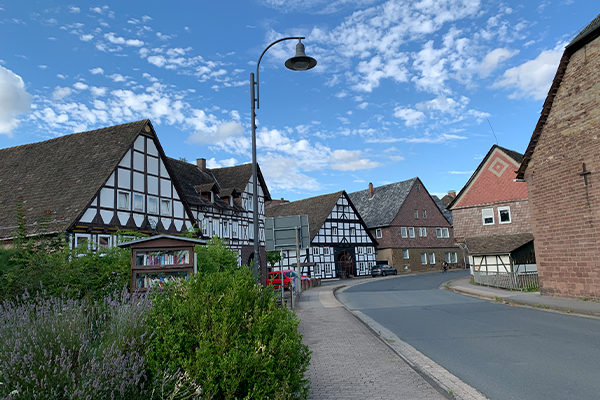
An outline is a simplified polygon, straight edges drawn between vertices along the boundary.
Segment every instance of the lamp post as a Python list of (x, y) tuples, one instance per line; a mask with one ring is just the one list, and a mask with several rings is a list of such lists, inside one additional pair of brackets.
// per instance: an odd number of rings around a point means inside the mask
[[(303, 71), (314, 68), (318, 62), (314, 58), (306, 56), (304, 46), (301, 41), (305, 37), (287, 37), (276, 40), (266, 47), (258, 59), (256, 70), (256, 82), (254, 78), (254, 73), (250, 73), (251, 114), (252, 142), (252, 153), (253, 195), (252, 202), (253, 214), (254, 258), (253, 272), (255, 276), (260, 276), (260, 247), (258, 197), (258, 180), (257, 176), (258, 172), (256, 150), (256, 143), (255, 106), (259, 109), (259, 68), (261, 59), (269, 48), (278, 43), (287, 40), (298, 40), (299, 42), (296, 46), (296, 55), (285, 62), (285, 66), (290, 69), (296, 71)], [(255, 94), (255, 85), (256, 87), (256, 97)]]

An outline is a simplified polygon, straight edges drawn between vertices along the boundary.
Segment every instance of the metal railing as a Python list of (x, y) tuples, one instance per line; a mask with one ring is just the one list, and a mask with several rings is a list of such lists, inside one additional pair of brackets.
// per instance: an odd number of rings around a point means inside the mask
[(538, 274), (537, 271), (518, 272), (490, 271), (473, 271), (474, 282), (481, 285), (514, 290), (534, 290), (539, 288)]

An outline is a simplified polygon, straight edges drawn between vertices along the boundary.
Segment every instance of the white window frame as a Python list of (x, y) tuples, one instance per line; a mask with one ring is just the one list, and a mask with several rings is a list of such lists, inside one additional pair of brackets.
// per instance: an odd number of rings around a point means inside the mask
[(312, 254), (314, 255), (318, 255), (320, 254), (319, 249), (319, 247), (313, 247), (312, 250)]
[[(482, 221), (483, 225), (494, 225), (494, 212), (493, 208), (484, 208), (486, 209), (482, 209)], [(486, 224), (486, 219), (488, 219), (491, 218), (491, 222), (487, 222)]]
[(457, 254), (456, 252), (452, 252), (451, 254), (452, 260), (451, 258), (452, 262), (453, 263), (457, 263)]
[(330, 254), (329, 247), (325, 247), (324, 249), (323, 247), (323, 253), (324, 255), (328, 255)]
[(414, 217), (415, 219), (419, 219), (419, 211), (420, 210), (416, 209), (414, 211)]
[(378, 239), (382, 238), (382, 232), (381, 228), (377, 228), (376, 231), (376, 238)]
[(409, 249), (402, 249), (403, 260), (404, 259), (409, 259)]
[[(159, 202), (157, 197), (149, 196), (148, 195), (147, 201), (148, 199), (148, 204), (147, 211), (149, 214), (153, 214), (158, 215), (159, 213)], [(153, 204), (153, 207), (151, 207), (151, 204)]]
[(402, 238), (406, 238), (408, 237), (407, 228), (405, 227), (401, 227), (401, 236)]
[(222, 237), (227, 238), (229, 238), (229, 232), (228, 225), (228, 221), (223, 221), (222, 226)]
[[(102, 248), (106, 249), (111, 247), (111, 236), (109, 235), (98, 235), (97, 240), (97, 247), (98, 249), (102, 249)], [(100, 242), (100, 241), (102, 238), (107, 240), (107, 245), (105, 246), (101, 245)]]
[(356, 236), (356, 228), (352, 227), (350, 229), (350, 236)]
[(429, 253), (429, 264), (434, 265), (435, 263), (435, 253)]
[[(144, 212), (144, 195), (138, 193), (134, 193), (133, 196), (133, 210), (136, 211)], [(138, 202), (136, 201), (139, 199), (141, 200), (139, 204), (140, 204), (141, 207), (138, 208), (137, 205)]]
[(338, 228), (336, 227), (332, 227), (332, 235), (338, 235)]
[(427, 214), (425, 209), (423, 209), (422, 214), (423, 219), (427, 219)]
[(232, 224), (232, 237), (238, 238), (238, 232), (239, 228), (238, 227), (238, 223), (237, 221), (233, 221)]
[[(511, 223), (512, 219), (511, 218), (510, 206), (501, 206), (497, 208), (498, 216), (498, 220), (499, 224), (507, 224)], [(508, 211), (508, 221), (502, 221), (501, 212), (504, 211)]]
[(447, 263), (451, 263), (451, 253), (449, 252), (444, 252), (444, 261)]
[(249, 211), (253, 211), (253, 195), (249, 195), (248, 198), (248, 205), (247, 210)]
[(160, 202), (160, 215), (165, 216), (171, 216), (171, 200), (167, 199), (161, 199)]
[[(118, 191), (117, 207), (118, 209), (127, 210), (131, 210), (131, 200), (130, 193), (128, 192), (122, 191)], [(122, 201), (123, 198), (126, 201)]]
[(409, 238), (415, 238), (415, 231), (414, 227), (408, 227), (408, 230)]
[(427, 265), (427, 253), (423, 253), (423, 251), (420, 256), (421, 258), (421, 264), (423, 265)]
[(439, 238), (443, 238), (443, 231), (441, 227), (437, 227), (439, 228), (436, 228), (436, 237)]
[(427, 237), (427, 232), (426, 227), (419, 227), (419, 237)]
[(443, 238), (449, 238), (449, 228), (445, 227), (443, 229), (442, 227)]

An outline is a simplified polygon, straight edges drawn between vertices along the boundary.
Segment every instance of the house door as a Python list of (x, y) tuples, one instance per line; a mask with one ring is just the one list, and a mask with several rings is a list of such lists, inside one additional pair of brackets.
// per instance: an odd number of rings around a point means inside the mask
[(338, 267), (339, 272), (340, 270), (340, 278), (344, 279), (351, 277), (355, 275), (354, 266), (352, 255), (349, 251), (343, 250), (338, 253), (337, 261)]

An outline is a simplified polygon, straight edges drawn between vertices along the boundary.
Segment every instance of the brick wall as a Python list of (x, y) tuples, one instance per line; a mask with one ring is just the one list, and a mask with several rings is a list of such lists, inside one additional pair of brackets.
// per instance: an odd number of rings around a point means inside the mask
[[(536, 255), (542, 294), (569, 297), (584, 297), (600, 299), (600, 106), (600, 37), (596, 39), (572, 55), (550, 113), (525, 174), (528, 186)], [(581, 173), (583, 162), (590, 173), (587, 177), (587, 186)]]
[[(392, 249), (392, 257), (393, 261), (390, 265), (397, 269), (400, 273), (413, 271), (427, 271), (442, 270), (442, 263), (444, 262), (445, 252), (453, 252), (457, 253), (457, 263), (449, 263), (450, 268), (463, 268), (464, 264), (463, 253), (461, 249), (457, 247), (450, 247), (446, 248), (415, 248), (409, 249), (409, 258), (404, 260), (402, 249)], [(422, 264), (421, 259), (421, 253), (427, 253), (427, 264)], [(435, 253), (435, 263), (431, 264), (429, 259), (431, 253)], [(408, 269), (404, 269), (405, 265)]]
[[(520, 200), (510, 202), (503, 202), (481, 206), (455, 209), (453, 212), (454, 230), (454, 237), (457, 242), (463, 242), (465, 237), (470, 237), (503, 234), (531, 233), (532, 231), (529, 200)], [(498, 207), (504, 207), (505, 205), (510, 207), (511, 222), (500, 224), (498, 214)], [(494, 225), (484, 225), (482, 217), (482, 208), (493, 208), (494, 212)]]

